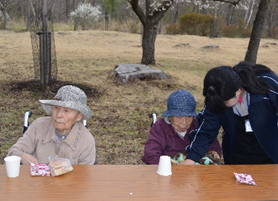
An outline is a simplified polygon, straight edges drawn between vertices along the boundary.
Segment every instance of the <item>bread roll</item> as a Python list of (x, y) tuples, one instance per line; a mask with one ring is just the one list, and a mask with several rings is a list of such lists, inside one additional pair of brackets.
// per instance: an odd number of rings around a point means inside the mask
[(73, 170), (73, 169), (69, 160), (65, 158), (51, 158), (53, 159), (49, 161), (49, 166), (51, 171), (51, 175), (54, 176), (58, 176), (64, 174)]

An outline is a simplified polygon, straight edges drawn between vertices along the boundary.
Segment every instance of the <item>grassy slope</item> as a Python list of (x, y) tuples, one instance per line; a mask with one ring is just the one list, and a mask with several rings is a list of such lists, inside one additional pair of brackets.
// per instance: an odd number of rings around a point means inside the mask
[[(97, 159), (99, 164), (142, 164), (140, 159), (143, 153), (144, 144), (147, 138), (150, 122), (148, 114), (154, 111), (160, 114), (166, 109), (167, 98), (172, 91), (181, 88), (188, 90), (194, 95), (197, 101), (197, 111), (203, 107), (202, 87), (202, 80), (207, 70), (217, 65), (233, 65), (244, 59), (245, 52), (248, 44), (248, 39), (231, 39), (223, 38), (211, 39), (204, 37), (180, 35), (176, 36), (158, 35), (156, 43), (156, 68), (163, 70), (170, 78), (165, 80), (147, 80), (143, 81), (137, 80), (124, 84), (118, 81), (113, 75), (114, 65), (121, 63), (140, 63), (142, 52), (140, 45), (141, 35), (116, 32), (91, 31), (69, 32), (55, 33), (55, 40), (58, 63), (58, 80), (62, 83), (75, 83), (81, 86), (87, 86), (88, 103), (93, 111), (93, 116), (88, 122), (88, 127), (95, 137), (97, 145)], [(0, 137), (0, 165), (8, 149), (22, 134), (23, 115), (25, 110), (30, 109), (33, 113), (30, 121), (45, 114), (38, 103), (37, 99), (50, 99), (55, 95), (58, 85), (43, 92), (34, 89), (30, 90), (23, 86), (25, 82), (32, 80), (34, 72), (33, 67), (31, 43), (29, 33), (17, 33), (6, 31), (0, 31), (0, 108), (1, 112)], [(275, 44), (268, 47), (259, 47), (258, 62), (270, 66), (274, 71), (278, 72), (277, 60), (276, 56), (278, 48)], [(219, 49), (203, 49), (202, 47), (209, 44), (219, 45)], [(263, 39), (260, 45), (277, 41)], [(23, 82), (19, 85), (15, 83)]]

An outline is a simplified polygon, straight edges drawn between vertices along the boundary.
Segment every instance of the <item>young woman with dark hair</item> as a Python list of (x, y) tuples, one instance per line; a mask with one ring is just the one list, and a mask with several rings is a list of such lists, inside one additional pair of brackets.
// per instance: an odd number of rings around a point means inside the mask
[(192, 143), (187, 148), (188, 155), (184, 164), (193, 164), (194, 161), (198, 161), (208, 147), (218, 135), (220, 127), (224, 129), (222, 147), (225, 164), (265, 164), (278, 163), (278, 129), (277, 125), (278, 105), (278, 76), (271, 70), (267, 67), (259, 64), (253, 65), (246, 62), (241, 62), (233, 67), (223, 66), (216, 67), (208, 71), (204, 79), (203, 95), (205, 96), (205, 107), (198, 115), (199, 123), (200, 127), (195, 133), (191, 133)]

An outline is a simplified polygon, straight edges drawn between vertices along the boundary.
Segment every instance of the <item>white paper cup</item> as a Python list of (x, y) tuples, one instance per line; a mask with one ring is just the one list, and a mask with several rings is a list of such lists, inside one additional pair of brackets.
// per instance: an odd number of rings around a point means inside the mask
[(168, 176), (172, 174), (171, 169), (171, 158), (168, 156), (160, 156), (160, 157), (157, 173), (160, 175), (164, 176)]
[(6, 172), (8, 177), (18, 177), (19, 175), (20, 169), (20, 165), (21, 157), (17, 156), (8, 156), (4, 158), (6, 168)]

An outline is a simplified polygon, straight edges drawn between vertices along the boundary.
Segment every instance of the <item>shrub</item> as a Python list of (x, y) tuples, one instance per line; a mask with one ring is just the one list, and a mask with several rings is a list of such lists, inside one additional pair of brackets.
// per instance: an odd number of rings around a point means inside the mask
[(2, 11), (0, 9), (0, 20), (3, 20), (4, 17)]
[(210, 15), (206, 14), (188, 13), (190, 14), (186, 14), (179, 17), (179, 26), (181, 34), (198, 35), (204, 36), (208, 36), (209, 34), (210, 29), (210, 25), (213, 19), (214, 18)]
[(222, 36), (227, 37), (233, 38), (238, 36), (238, 31), (235, 25), (227, 25), (229, 26), (224, 26), (222, 30)]
[(172, 34), (172, 35), (176, 34), (180, 34), (180, 30), (178, 25), (173, 23), (169, 24), (165, 29), (166, 29), (166, 34)]
[[(17, 32), (27, 31), (26, 22), (22, 19), (9, 19), (8, 22), (8, 26), (7, 30), (11, 30)], [(0, 19), (0, 29), (4, 29), (4, 21), (1, 21)]]
[(241, 33), (240, 37), (245, 38), (249, 38), (251, 35), (252, 29), (249, 27), (241, 31)]
[(141, 22), (137, 19), (125, 19), (121, 21), (117, 21), (113, 20), (111, 22), (111, 30), (116, 31), (132, 33), (141, 33), (141, 26), (142, 26)]
[(58, 23), (53, 23), (54, 29), (56, 31), (71, 31), (73, 28), (73, 24), (71, 22), (67, 23), (62, 23), (56, 22)]
[(219, 37), (221, 34), (222, 30), (225, 25), (225, 24), (222, 18), (221, 17), (217, 17), (216, 19), (216, 23), (215, 28), (212, 21), (211, 25), (209, 38), (210, 37), (214, 37), (212, 38)]
[(271, 37), (275, 39), (278, 39), (278, 27), (277, 26), (273, 28)]
[(251, 35), (252, 30), (251, 27), (249, 27), (245, 28), (245, 26), (244, 21), (241, 21), (234, 25), (224, 26), (222, 32), (222, 36), (227, 37), (233, 38), (237, 37), (246, 38), (250, 37)]

